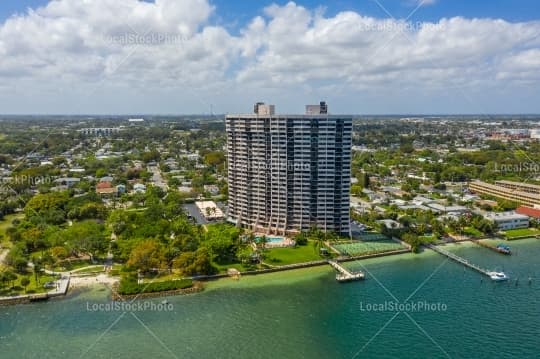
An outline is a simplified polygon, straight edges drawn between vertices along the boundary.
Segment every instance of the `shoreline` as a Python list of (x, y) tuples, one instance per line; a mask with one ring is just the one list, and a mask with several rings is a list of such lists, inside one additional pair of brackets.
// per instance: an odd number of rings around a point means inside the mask
[(80, 289), (98, 286), (102, 285), (106, 287), (111, 287), (118, 283), (120, 279), (119, 277), (112, 277), (108, 275), (103, 273), (96, 276), (80, 276), (72, 275), (70, 278), (70, 289)]
[[(180, 290), (150, 293), (131, 296), (120, 296), (125, 299), (160, 297), (164, 297), (199, 293), (205, 291), (212, 291), (227, 288), (235, 288), (249, 286), (263, 286), (300, 281), (310, 278), (327, 275), (335, 271), (324, 260), (313, 263), (301, 263), (283, 268), (275, 268), (257, 271), (243, 272), (240, 279), (236, 279), (226, 274), (204, 277), (194, 277), (194, 286)], [(120, 277), (111, 277), (105, 273), (94, 276), (71, 276), (69, 289), (65, 296), (53, 298), (59, 300), (93, 290), (106, 290), (114, 300), (115, 295), (113, 289), (120, 281)], [(390, 253), (381, 253), (340, 259), (340, 263), (351, 264), (357, 261), (364, 261), (381, 263), (388, 262), (392, 263), (401, 260), (408, 260), (421, 259), (427, 256), (436, 256), (440, 254), (425, 248), (419, 253), (413, 253), (409, 251), (394, 251)], [(443, 243), (441, 246), (449, 248), (463, 247), (472, 248), (477, 246), (472, 240)], [(526, 241), (532, 243), (538, 241), (534, 236), (518, 240), (522, 243)], [(29, 301), (22, 303), (3, 303), (0, 299), (0, 306), (7, 306), (20, 304), (33, 303)], [(9, 298), (4, 298), (7, 302)], [(287, 273), (286, 277), (282, 276)]]

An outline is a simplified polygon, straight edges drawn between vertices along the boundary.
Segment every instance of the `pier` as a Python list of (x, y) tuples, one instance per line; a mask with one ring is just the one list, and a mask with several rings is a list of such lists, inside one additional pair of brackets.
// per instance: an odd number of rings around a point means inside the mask
[(347, 269), (337, 262), (330, 260), (328, 262), (334, 269), (338, 271), (336, 275), (336, 280), (339, 282), (345, 282), (357, 280), (361, 280), (365, 278), (365, 276), (363, 272), (352, 272)]
[(429, 244), (425, 245), (431, 249), (457, 262), (462, 264), (467, 267), (476, 271), (491, 278), (492, 278), (492, 272), (491, 272), (476, 265), (471, 263), (465, 259), (456, 255), (437, 246)]
[[(472, 242), (476, 244), (485, 248), (487, 248), (500, 254), (507, 255), (511, 255), (511, 251), (510, 250), (507, 246), (503, 247), (494, 246), (486, 243), (484, 243), (478, 240), (472, 240)], [(506, 249), (505, 247), (506, 247), (508, 248)]]

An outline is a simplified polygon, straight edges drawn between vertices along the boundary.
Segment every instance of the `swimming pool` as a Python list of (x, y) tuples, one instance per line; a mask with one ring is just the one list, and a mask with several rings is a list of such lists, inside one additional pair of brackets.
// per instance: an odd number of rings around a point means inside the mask
[[(280, 237), (266, 236), (267, 243), (281, 243), (285, 241), (285, 239), (284, 237)], [(259, 243), (261, 239), (261, 236), (256, 236), (255, 239), (256, 242)]]

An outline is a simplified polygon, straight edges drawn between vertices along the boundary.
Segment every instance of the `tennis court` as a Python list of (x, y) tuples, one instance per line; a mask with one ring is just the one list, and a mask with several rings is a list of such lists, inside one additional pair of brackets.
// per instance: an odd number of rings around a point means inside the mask
[(361, 240), (356, 240), (338, 243), (333, 245), (334, 248), (343, 254), (353, 256), (370, 254), (405, 249), (404, 246), (397, 242), (380, 233), (363, 233), (359, 236)]
[(366, 233), (361, 233), (359, 236), (362, 241), (375, 241), (388, 240), (390, 239), (386, 236), (380, 233), (370, 232), (364, 232)]

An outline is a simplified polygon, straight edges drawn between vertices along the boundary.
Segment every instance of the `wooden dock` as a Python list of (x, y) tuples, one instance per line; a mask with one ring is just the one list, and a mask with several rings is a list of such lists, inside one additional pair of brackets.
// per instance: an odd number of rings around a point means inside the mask
[(511, 251), (506, 252), (501, 250), (495, 246), (485, 243), (482, 242), (478, 240), (472, 240), (472, 242), (476, 244), (485, 248), (487, 248), (500, 254), (507, 255), (511, 255)]
[(336, 275), (336, 280), (339, 282), (346, 282), (350, 281), (361, 280), (365, 278), (365, 276), (363, 272), (352, 272), (347, 269), (335, 261), (329, 260), (328, 263), (339, 272)]
[(476, 265), (470, 262), (463, 258), (458, 256), (455, 254), (445, 250), (437, 246), (429, 244), (425, 245), (431, 249), (457, 262), (462, 264), (467, 267), (476, 271), (491, 278), (491, 272)]

